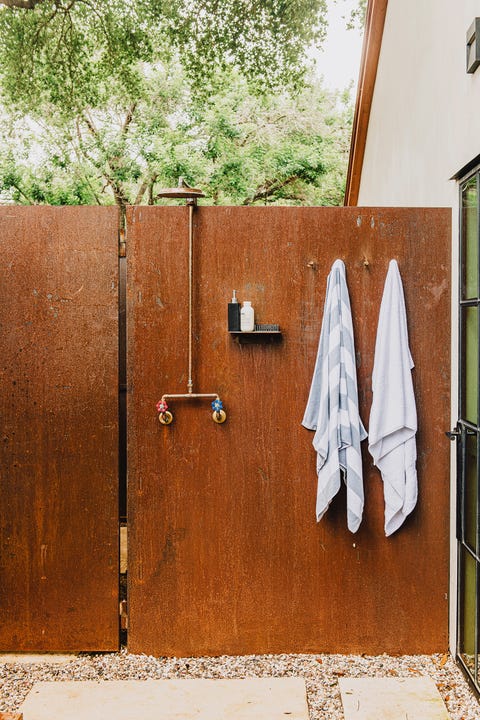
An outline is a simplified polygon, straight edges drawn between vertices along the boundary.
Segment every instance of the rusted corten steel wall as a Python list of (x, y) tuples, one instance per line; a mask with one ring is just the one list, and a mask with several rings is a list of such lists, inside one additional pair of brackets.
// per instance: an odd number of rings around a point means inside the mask
[[(444, 209), (200, 208), (195, 212), (194, 391), (219, 393), (229, 416), (224, 425), (213, 424), (209, 401), (171, 401), (175, 418), (172, 426), (160, 426), (154, 406), (163, 393), (186, 392), (187, 372), (188, 210), (179, 208), (134, 208), (129, 212), (128, 335), (129, 369), (129, 651), (182, 656), (226, 653), (301, 652), (426, 653), (447, 649), (447, 621), (449, 506), (449, 444), (443, 432), (450, 426), (450, 211)], [(312, 433), (301, 427), (319, 340), (327, 275), (337, 256), (345, 261), (355, 330), (361, 415), (367, 425), (371, 400), (371, 378), (378, 313), (389, 260), (398, 259), (405, 289), (419, 423), (418, 442), (419, 501), (416, 509), (396, 535), (385, 538), (382, 482), (363, 442), (366, 503), (363, 522), (356, 536), (347, 531), (345, 494), (342, 489), (319, 525), (315, 519), (316, 475)], [(235, 287), (241, 300), (251, 299), (259, 322), (279, 323), (284, 334), (281, 343), (238, 344), (226, 331), (227, 304)]]
[(117, 267), (118, 217), (115, 208), (1, 207), (0, 212), (0, 252), (2, 268), (0, 283), (1, 430), (0, 488), (0, 651), (42, 651), (112, 650), (118, 648), (118, 530), (117, 441), (118, 350)]

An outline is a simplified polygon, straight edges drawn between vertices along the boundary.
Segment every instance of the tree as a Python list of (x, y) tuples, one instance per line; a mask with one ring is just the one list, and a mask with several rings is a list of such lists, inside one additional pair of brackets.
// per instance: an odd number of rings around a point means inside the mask
[(0, 130), (0, 185), (7, 200), (24, 203), (106, 203), (114, 201), (122, 208), (128, 204), (155, 203), (159, 187), (176, 185), (179, 175), (200, 185), (207, 195), (206, 202), (217, 204), (249, 204), (273, 202), (287, 204), (337, 204), (341, 202), (351, 120), (351, 106), (346, 97), (340, 98), (322, 89), (318, 81), (306, 86), (298, 95), (265, 93), (261, 97), (252, 91), (242, 74), (232, 71), (216, 81), (217, 90), (210, 98), (200, 103), (189, 92), (181, 72), (157, 67), (147, 80), (144, 95), (124, 114), (115, 111), (89, 111), (67, 121), (61, 112), (52, 113), (47, 122), (14, 118)]
[(5, 100), (26, 111), (32, 112), (50, 103), (74, 115), (88, 107), (101, 107), (111, 97), (112, 88), (129, 103), (135, 101), (138, 87), (142, 82), (141, 64), (174, 59), (187, 71), (196, 92), (201, 92), (205, 80), (217, 71), (236, 66), (248, 78), (270, 88), (298, 84), (303, 76), (306, 64), (306, 51), (312, 42), (321, 43), (325, 32), (326, 0), (177, 0), (57, 0), (0, 0), (4, 7), (0, 13), (0, 31), (1, 79)]
[(351, 106), (346, 95), (341, 98), (323, 89), (319, 81), (312, 80), (294, 97), (286, 93), (264, 95), (260, 101), (246, 91), (246, 85), (239, 79), (204, 108), (200, 119), (203, 132), (204, 154), (211, 168), (205, 182), (208, 193), (215, 203), (242, 204), (338, 204), (341, 200), (344, 173), (348, 156), (348, 140), (351, 123)]
[[(21, 202), (116, 202), (123, 210), (128, 203), (154, 202), (159, 185), (176, 183), (180, 174), (203, 185), (214, 202), (334, 202), (342, 183), (339, 173), (345, 161), (344, 138), (326, 118), (335, 118), (336, 101), (314, 93), (317, 118), (306, 112), (305, 94), (306, 50), (312, 41), (321, 42), (325, 29), (326, 0), (191, 0), (44, 0), (0, 0), (0, 86), (12, 119), (5, 129), (0, 162), (4, 198)], [(13, 141), (13, 124), (25, 140), (19, 148)], [(340, 111), (342, 127), (348, 129), (348, 111)], [(295, 113), (305, 113), (302, 122)]]

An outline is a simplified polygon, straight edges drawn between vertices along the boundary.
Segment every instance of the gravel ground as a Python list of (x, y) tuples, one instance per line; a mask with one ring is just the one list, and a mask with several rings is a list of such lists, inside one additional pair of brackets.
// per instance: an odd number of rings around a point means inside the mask
[(236, 657), (224, 656), (212, 658), (158, 658), (142, 655), (133, 655), (123, 651), (116, 654), (81, 655), (61, 664), (44, 662), (36, 664), (14, 663), (0, 663), (0, 711), (17, 710), (34, 683), (39, 681), (94, 680), (101, 682), (110, 680), (188, 678), (224, 678), (301, 676), (306, 682), (311, 720), (344, 720), (338, 684), (338, 677), (411, 677), (425, 675), (433, 678), (443, 698), (452, 720), (479, 720), (480, 706), (460, 671), (450, 656), (445, 655), (392, 657), (385, 655), (378, 656), (330, 655), (271, 655)]

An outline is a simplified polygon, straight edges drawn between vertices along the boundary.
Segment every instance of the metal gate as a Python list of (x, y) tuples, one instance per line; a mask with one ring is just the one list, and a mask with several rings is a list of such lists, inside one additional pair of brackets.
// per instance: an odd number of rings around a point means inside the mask
[(117, 275), (118, 215), (114, 208), (7, 207), (0, 207), (0, 346), (1, 368), (0, 399), (1, 424), (0, 489), (0, 650), (22, 652), (110, 650), (118, 648), (118, 495), (117, 476), (118, 454), (118, 344)]
[[(127, 213), (127, 290), (128, 516), (128, 649), (133, 652), (174, 655), (279, 652), (430, 652), (447, 648), (449, 449), (443, 434), (449, 415), (449, 335), (450, 211), (436, 209), (280, 208), (199, 208), (193, 212), (192, 328), (189, 332), (188, 208), (182, 207), (137, 207)], [(115, 208), (1, 207), (0, 212), (1, 277), (0, 304), (1, 399), (0, 538), (0, 651), (61, 651), (116, 650), (119, 645), (118, 599), (119, 453), (119, 396), (125, 388), (124, 368), (119, 368), (119, 304), (118, 217)], [(315, 521), (316, 472), (311, 434), (301, 427), (320, 331), (327, 273), (337, 256), (345, 260), (354, 321), (362, 419), (368, 421), (374, 344), (379, 306), (389, 259), (398, 258), (405, 288), (419, 421), (418, 460), (420, 496), (417, 508), (400, 531), (387, 540), (383, 533), (382, 483), (364, 448), (365, 512), (361, 530), (353, 537), (346, 528), (345, 495), (341, 492), (320, 524)], [(280, 324), (281, 334), (238, 337), (227, 333), (227, 305), (233, 289), (255, 306), (257, 322)], [(191, 338), (192, 379), (198, 392), (220, 394), (228, 421), (215, 424), (208, 399), (172, 400), (173, 424), (161, 426), (154, 406), (164, 393), (184, 394), (188, 380), (188, 345)]]
[[(164, 393), (185, 393), (187, 383), (188, 311), (188, 208), (132, 208), (128, 216), (129, 650), (170, 655), (282, 652), (424, 653), (446, 649), (449, 540), (449, 448), (444, 433), (450, 411), (450, 211), (434, 209), (284, 208), (200, 208), (194, 212), (193, 283), (193, 379), (198, 393), (218, 392), (226, 406), (227, 422), (214, 424), (208, 401), (171, 401), (175, 419), (169, 426), (159, 425), (155, 405)], [(315, 521), (316, 472), (311, 434), (300, 426), (311, 380), (319, 336), (327, 273), (336, 257), (345, 259), (355, 330), (362, 419), (368, 421), (371, 398), (371, 372), (380, 299), (390, 258), (397, 258), (404, 281), (419, 421), (418, 444), (419, 503), (403, 528), (388, 540), (383, 533), (383, 497), (381, 480), (364, 447), (365, 512), (363, 525), (354, 537), (346, 530), (345, 497), (341, 492), (320, 524)], [(241, 300), (251, 300), (259, 323), (279, 323), (282, 339), (231, 337), (226, 328), (227, 305), (234, 287)]]

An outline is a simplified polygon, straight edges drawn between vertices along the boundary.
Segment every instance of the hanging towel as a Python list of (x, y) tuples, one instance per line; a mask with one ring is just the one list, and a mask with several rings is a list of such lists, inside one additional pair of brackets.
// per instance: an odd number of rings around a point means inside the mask
[(347, 489), (347, 524), (350, 532), (356, 532), (361, 522), (364, 502), (361, 449), (360, 442), (368, 436), (359, 417), (354, 341), (351, 311), (343, 261), (335, 260), (328, 277), (323, 320), (315, 367), (309, 396), (302, 424), (306, 428), (315, 431), (313, 445), (317, 453), (317, 470), (318, 480), (316, 510), (317, 522), (322, 518), (341, 485), (341, 470)]
[(404, 294), (397, 262), (391, 259), (388, 271), (379, 315), (372, 380), (373, 397), (369, 425), (369, 449), (375, 464), (380, 470), (384, 485), (385, 511), (385, 532), (388, 537), (401, 526), (407, 516), (415, 507), (417, 498), (416, 443), (417, 418), (411, 371), (414, 366), (409, 347)]

